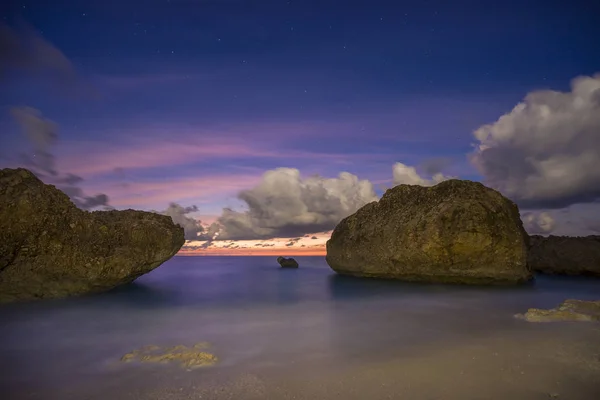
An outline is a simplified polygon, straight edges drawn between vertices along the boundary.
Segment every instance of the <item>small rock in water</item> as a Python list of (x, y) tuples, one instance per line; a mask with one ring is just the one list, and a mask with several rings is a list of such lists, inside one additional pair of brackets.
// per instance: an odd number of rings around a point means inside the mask
[(219, 360), (213, 354), (197, 350), (208, 347), (207, 342), (201, 342), (189, 347), (183, 345), (179, 345), (163, 348), (153, 345), (142, 347), (124, 355), (121, 359), (122, 362), (128, 362), (137, 361), (149, 363), (165, 363), (174, 362), (178, 363), (183, 367), (187, 369), (192, 369), (205, 366), (213, 365)]
[(544, 309), (530, 308), (525, 314), (516, 314), (515, 318), (523, 319), (529, 322), (547, 322), (570, 321), (580, 321), (585, 322), (600, 321), (600, 301), (588, 301), (568, 299), (555, 308), (551, 309)]
[(298, 262), (295, 259), (282, 257), (281, 256), (277, 258), (277, 262), (279, 263), (282, 268), (298, 268), (299, 266)]

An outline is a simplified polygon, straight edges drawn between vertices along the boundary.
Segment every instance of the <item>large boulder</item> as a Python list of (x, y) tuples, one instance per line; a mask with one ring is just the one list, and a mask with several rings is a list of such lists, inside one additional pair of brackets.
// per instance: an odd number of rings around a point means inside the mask
[(50, 185), (46, 185), (27, 169), (2, 169), (0, 173), (0, 302), (46, 298), (57, 298), (94, 292), (101, 292), (129, 282), (154, 269), (176, 254), (185, 241), (183, 228), (174, 224), (170, 217), (152, 213), (132, 210), (87, 212), (76, 207), (64, 193)]
[(600, 276), (600, 236), (573, 237), (559, 236), (550, 236), (546, 237), (535, 235), (530, 237), (530, 244), (528, 256), (528, 262), (533, 271), (549, 274), (580, 275)]
[(378, 202), (369, 203), (338, 224), (327, 244), (327, 262), (333, 270), (341, 274), (369, 277), (392, 278), (410, 281), (475, 284), (492, 284), (515, 283), (527, 281), (533, 277), (527, 265), (527, 235), (523, 227), (517, 206), (498, 192), (479, 183), (465, 180), (448, 180), (431, 187), (411, 185), (400, 185), (388, 190)]

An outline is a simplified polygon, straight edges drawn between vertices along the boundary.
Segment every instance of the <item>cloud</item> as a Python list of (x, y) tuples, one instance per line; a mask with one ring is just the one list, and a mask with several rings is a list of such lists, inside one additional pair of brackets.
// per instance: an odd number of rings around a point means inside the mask
[(16, 79), (29, 82), (33, 79), (40, 79), (36, 83), (39, 90), (42, 83), (48, 83), (50, 89), (55, 90), (54, 95), (60, 94), (70, 96), (92, 98), (97, 98), (99, 94), (96, 88), (83, 81), (72, 63), (64, 53), (41, 35), (32, 27), (27, 24), (21, 23), (18, 30), (4, 23), (0, 23), (0, 82)]
[(343, 218), (353, 213), (365, 204), (377, 200), (372, 184), (367, 180), (359, 180), (355, 175), (343, 172), (336, 178), (326, 178), (319, 176), (302, 178), (298, 169), (280, 168), (266, 172), (259, 183), (253, 188), (239, 193), (238, 198), (246, 204), (248, 210), (238, 211), (226, 207), (216, 223), (219, 228), (218, 239), (264, 239), (278, 237), (297, 237), (308, 233), (332, 229)]
[(586, 226), (589, 230), (596, 234), (600, 234), (600, 220), (595, 220), (597, 221), (588, 222)]
[(470, 155), (470, 160), (483, 176), (485, 183), (517, 202), (523, 208), (561, 208), (574, 204), (598, 201), (600, 197), (600, 73), (593, 76), (580, 76), (571, 81), (571, 91), (563, 92), (548, 90), (532, 91), (508, 113), (499, 118), (496, 122), (482, 126), (473, 133), (478, 141), (475, 152)]
[[(101, 191), (111, 192), (111, 205), (120, 208), (147, 208), (162, 209), (164, 205), (176, 200), (180, 202), (188, 202), (205, 203), (231, 196), (258, 181), (260, 177), (255, 174), (232, 174), (220, 173), (213, 175), (187, 176), (177, 176), (154, 179), (133, 180), (131, 178), (126, 182), (116, 182), (110, 179), (99, 180), (96, 187)], [(205, 223), (212, 218), (207, 215), (202, 217)]]
[(199, 211), (197, 206), (184, 207), (176, 203), (170, 203), (167, 209), (161, 212), (160, 213), (171, 217), (174, 223), (184, 228), (184, 235), (186, 240), (199, 240), (199, 234), (204, 233), (204, 228), (199, 220), (189, 217), (188, 214)]
[(10, 113), (20, 127), (22, 132), (32, 145), (34, 152), (31, 158), (24, 156), (30, 163), (35, 164), (37, 168), (47, 174), (53, 176), (57, 175), (54, 157), (51, 152), (51, 147), (56, 143), (58, 136), (58, 125), (54, 122), (48, 119), (44, 118), (39, 110), (29, 107), (14, 107), (10, 109)]
[(527, 212), (520, 216), (524, 224), (526, 231), (530, 234), (548, 234), (554, 231), (556, 227), (556, 222), (554, 218), (547, 212)]
[(444, 169), (445, 169), (453, 163), (452, 159), (448, 157), (435, 157), (433, 158), (429, 158), (425, 160), (420, 163), (419, 167), (426, 175), (434, 176), (442, 173)]
[(0, 78), (4, 78), (8, 71), (13, 70), (17, 70), (29, 73), (36, 74), (46, 71), (50, 72), (56, 77), (63, 80), (71, 80), (75, 75), (75, 71), (73, 66), (69, 59), (61, 51), (31, 28), (27, 26), (18, 31), (1, 22), (0, 24)]
[(88, 210), (99, 207), (110, 208), (108, 196), (103, 193), (88, 197), (78, 185), (84, 180), (80, 176), (70, 173), (61, 174), (56, 167), (56, 160), (51, 148), (58, 140), (58, 124), (44, 117), (39, 110), (29, 107), (13, 107), (9, 111), (34, 149), (32, 155), (22, 155), (22, 161), (25, 167), (29, 169), (47, 184), (52, 184), (69, 196), (77, 207)]
[(404, 184), (426, 186), (432, 186), (441, 182), (452, 178), (444, 175), (440, 172), (433, 174), (432, 179), (426, 179), (421, 177), (416, 170), (416, 168), (398, 162), (393, 165), (393, 182), (394, 186)]
[(217, 239), (220, 233), (221, 227), (218, 223), (213, 223), (208, 226), (208, 228), (199, 236), (198, 240), (206, 240), (200, 247), (204, 249), (209, 247), (213, 245), (213, 241)]

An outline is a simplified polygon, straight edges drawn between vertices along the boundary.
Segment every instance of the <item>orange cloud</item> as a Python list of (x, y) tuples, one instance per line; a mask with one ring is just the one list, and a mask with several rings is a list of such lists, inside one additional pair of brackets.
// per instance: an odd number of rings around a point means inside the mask
[(286, 249), (271, 250), (265, 249), (220, 249), (198, 250), (189, 250), (183, 249), (177, 253), (177, 256), (271, 256), (275, 257), (282, 256), (326, 256), (326, 250), (324, 246), (320, 248), (306, 248), (290, 250)]
[(331, 237), (331, 231), (312, 234), (308, 234), (297, 238), (277, 238), (266, 240), (241, 240), (237, 241), (229, 240), (216, 240), (210, 243), (202, 241), (189, 241), (183, 246), (178, 255), (188, 256), (207, 255), (218, 255), (229, 256), (233, 255), (282, 256), (307, 256), (311, 255), (318, 256), (322, 256), (326, 254), (325, 242)]

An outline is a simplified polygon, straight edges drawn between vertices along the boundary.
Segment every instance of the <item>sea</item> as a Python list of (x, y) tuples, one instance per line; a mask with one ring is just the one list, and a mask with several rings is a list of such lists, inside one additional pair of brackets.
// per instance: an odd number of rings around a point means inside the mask
[[(183, 391), (242, 373), (252, 373), (258, 376), (279, 373), (292, 374), (317, 368), (334, 369), (356, 364), (381, 363), (407, 356), (428, 343), (444, 343), (506, 332), (540, 328), (512, 316), (531, 307), (550, 308), (569, 298), (592, 300), (600, 298), (600, 280), (575, 277), (537, 276), (534, 283), (515, 287), (488, 287), (406, 283), (394, 281), (346, 277), (335, 274), (326, 264), (324, 257), (297, 257), (299, 269), (280, 269), (275, 257), (177, 256), (130, 284), (105, 293), (65, 299), (0, 305), (0, 398), (5, 400), (20, 399), (131, 399), (152, 398), (147, 392), (166, 381), (173, 387), (180, 385)], [(142, 346), (191, 345), (206, 341), (219, 360), (215, 366), (189, 371), (174, 365), (152, 365), (120, 362), (122, 355)], [(181, 398), (172, 393), (158, 398)]]

